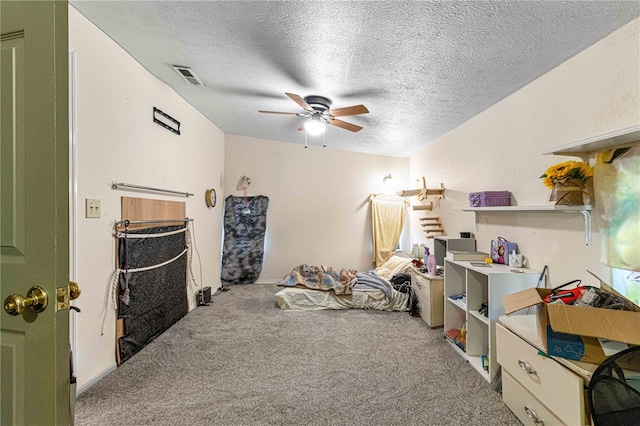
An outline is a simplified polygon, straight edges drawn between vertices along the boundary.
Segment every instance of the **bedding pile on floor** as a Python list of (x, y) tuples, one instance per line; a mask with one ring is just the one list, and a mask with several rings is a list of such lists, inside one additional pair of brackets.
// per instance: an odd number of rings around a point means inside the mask
[(281, 309), (294, 310), (349, 309), (353, 308), (395, 311), (405, 311), (409, 309), (410, 294), (396, 290), (390, 281), (393, 276), (406, 272), (411, 266), (411, 258), (398, 256), (394, 256), (378, 268), (368, 271), (360, 272), (350, 269), (343, 269), (338, 271), (330, 267), (309, 265), (305, 264), (297, 266), (278, 284), (285, 287), (276, 294), (276, 302)]

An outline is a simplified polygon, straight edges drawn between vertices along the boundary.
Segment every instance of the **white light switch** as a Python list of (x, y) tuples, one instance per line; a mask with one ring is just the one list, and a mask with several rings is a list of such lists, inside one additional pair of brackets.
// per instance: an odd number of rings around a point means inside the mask
[(101, 216), (101, 203), (99, 199), (86, 199), (86, 218), (100, 218)]

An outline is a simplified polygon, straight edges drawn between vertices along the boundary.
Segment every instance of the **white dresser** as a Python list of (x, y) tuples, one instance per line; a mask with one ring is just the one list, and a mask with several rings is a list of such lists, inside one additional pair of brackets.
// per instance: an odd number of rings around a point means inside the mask
[(443, 325), (443, 307), (444, 303), (443, 288), (443, 277), (436, 276), (432, 276), (419, 272), (416, 268), (411, 268), (411, 285), (418, 302), (418, 308), (420, 315), (429, 327), (433, 328)]
[(497, 359), (502, 368), (502, 389), (503, 401), (524, 425), (582, 425), (589, 424), (589, 417), (585, 409), (586, 386), (592, 373), (598, 365), (545, 356), (537, 336), (535, 314), (524, 315), (500, 316), (500, 323), (496, 324), (496, 337)]

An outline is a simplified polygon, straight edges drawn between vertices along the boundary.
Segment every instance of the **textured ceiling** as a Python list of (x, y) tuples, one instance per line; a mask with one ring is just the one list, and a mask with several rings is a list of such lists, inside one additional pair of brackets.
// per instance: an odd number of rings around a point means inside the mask
[[(294, 116), (259, 114), (258, 110), (298, 112), (303, 111), (283, 93), (326, 96), (332, 100), (334, 109), (364, 103), (371, 113), (342, 118), (365, 128), (356, 134), (330, 125), (326, 133), (327, 146), (352, 151), (403, 157), (413, 153), (640, 15), (640, 1), (595, 1), (341, 1), (86, 1), (70, 0), (72, 5), (127, 51), (149, 71), (174, 89), (226, 133), (305, 144), (305, 134), (297, 130), (304, 119)], [(188, 84), (170, 67), (174, 65), (190, 66), (206, 86), (198, 88)], [(309, 138), (310, 145), (322, 145), (322, 137)]]

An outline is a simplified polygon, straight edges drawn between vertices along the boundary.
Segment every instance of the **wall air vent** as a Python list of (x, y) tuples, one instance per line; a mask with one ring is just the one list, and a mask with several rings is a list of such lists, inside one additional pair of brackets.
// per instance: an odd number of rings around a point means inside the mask
[(173, 68), (184, 80), (191, 84), (195, 86), (205, 86), (202, 82), (191, 69), (187, 67), (174, 65)]

